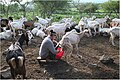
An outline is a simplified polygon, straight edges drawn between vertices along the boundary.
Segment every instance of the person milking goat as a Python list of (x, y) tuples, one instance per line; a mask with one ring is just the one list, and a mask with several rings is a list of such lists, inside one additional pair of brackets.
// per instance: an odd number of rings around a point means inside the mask
[[(59, 45), (57, 45), (57, 41), (54, 40), (56, 39), (56, 33), (52, 30), (50, 31), (50, 34), (42, 41), (42, 44), (41, 43), (40, 50), (39, 50), (39, 57), (37, 59), (40, 58), (41, 60), (55, 60), (56, 58), (57, 53), (61, 52), (62, 50), (58, 50), (57, 48), (58, 48)], [(56, 46), (56, 47), (55, 46)], [(57, 49), (57, 50), (56, 49)]]

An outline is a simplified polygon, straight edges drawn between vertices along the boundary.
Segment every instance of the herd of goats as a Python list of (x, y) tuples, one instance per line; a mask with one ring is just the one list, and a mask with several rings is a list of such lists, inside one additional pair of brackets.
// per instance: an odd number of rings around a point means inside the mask
[[(17, 20), (13, 20), (12, 16), (7, 19), (0, 18), (0, 39), (3, 40), (11, 39), (15, 39), (16, 41), (17, 42), (12, 43), (9, 48), (5, 51), (6, 55), (6, 60), (10, 67), (11, 71), (12, 78), (16, 78), (17, 74), (19, 74), (23, 76), (23, 78), (26, 78), (25, 61), (25, 56), (24, 54), (22, 44), (23, 46), (24, 41), (26, 41), (26, 45), (28, 45), (28, 41), (29, 42), (34, 38), (36, 38), (33, 36), (37, 36), (43, 39), (49, 34), (51, 30), (52, 30), (57, 33), (57, 39), (58, 43), (65, 51), (65, 55), (67, 59), (71, 56), (73, 50), (75, 48), (76, 51), (78, 51), (78, 43), (79, 45), (80, 39), (84, 36), (91, 37), (102, 34), (103, 35), (110, 35), (110, 41), (114, 47), (115, 46), (116, 46), (114, 42), (115, 37), (120, 37), (120, 19), (116, 18), (112, 19), (108, 16), (106, 16), (103, 18), (96, 18), (96, 16), (92, 16), (91, 18), (83, 17), (80, 20), (78, 24), (74, 21), (73, 20), (73, 15), (70, 19), (69, 17), (64, 18), (58, 22), (52, 22), (52, 18), (49, 19), (49, 18), (44, 19), (37, 16), (33, 19), (34, 20), (28, 21), (25, 17), (21, 17), (21, 18)], [(16, 39), (16, 38), (18, 35), (19, 37), (17, 40)], [(78, 54), (78, 52), (76, 53), (81, 57), (83, 57)], [(73, 49), (73, 44), (75, 46)], [(3, 78), (2, 74), (1, 77), (2, 78)]]

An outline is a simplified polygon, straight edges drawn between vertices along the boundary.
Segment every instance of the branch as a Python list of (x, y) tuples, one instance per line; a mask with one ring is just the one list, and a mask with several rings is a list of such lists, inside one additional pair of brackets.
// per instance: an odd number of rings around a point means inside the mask
[(80, 0), (78, 0), (78, 2), (76, 4), (74, 0), (72, 4), (75, 6), (73, 7), (76, 7), (79, 11), (80, 1)]

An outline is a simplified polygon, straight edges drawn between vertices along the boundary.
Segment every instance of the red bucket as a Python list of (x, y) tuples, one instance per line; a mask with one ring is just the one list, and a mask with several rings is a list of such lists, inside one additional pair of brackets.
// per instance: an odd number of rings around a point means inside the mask
[(63, 49), (58, 47), (57, 50), (61, 50), (61, 52), (57, 53), (55, 58), (57, 59), (61, 59), (62, 55), (63, 57), (64, 51), (62, 50)]

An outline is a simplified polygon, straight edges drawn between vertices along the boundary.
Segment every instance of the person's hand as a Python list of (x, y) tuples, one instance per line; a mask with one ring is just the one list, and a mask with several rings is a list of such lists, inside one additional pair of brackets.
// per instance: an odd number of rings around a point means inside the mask
[(52, 41), (55, 42), (56, 44), (59, 43), (55, 40)]
[(60, 52), (62, 52), (63, 51), (61, 47)]
[(58, 42), (55, 48), (57, 51), (58, 46), (59, 48), (59, 44)]
[(59, 51), (61, 50), (57, 50), (57, 53), (61, 52)]
[(58, 52), (57, 53), (61, 52), (63, 50), (61, 49), (56, 51)]

